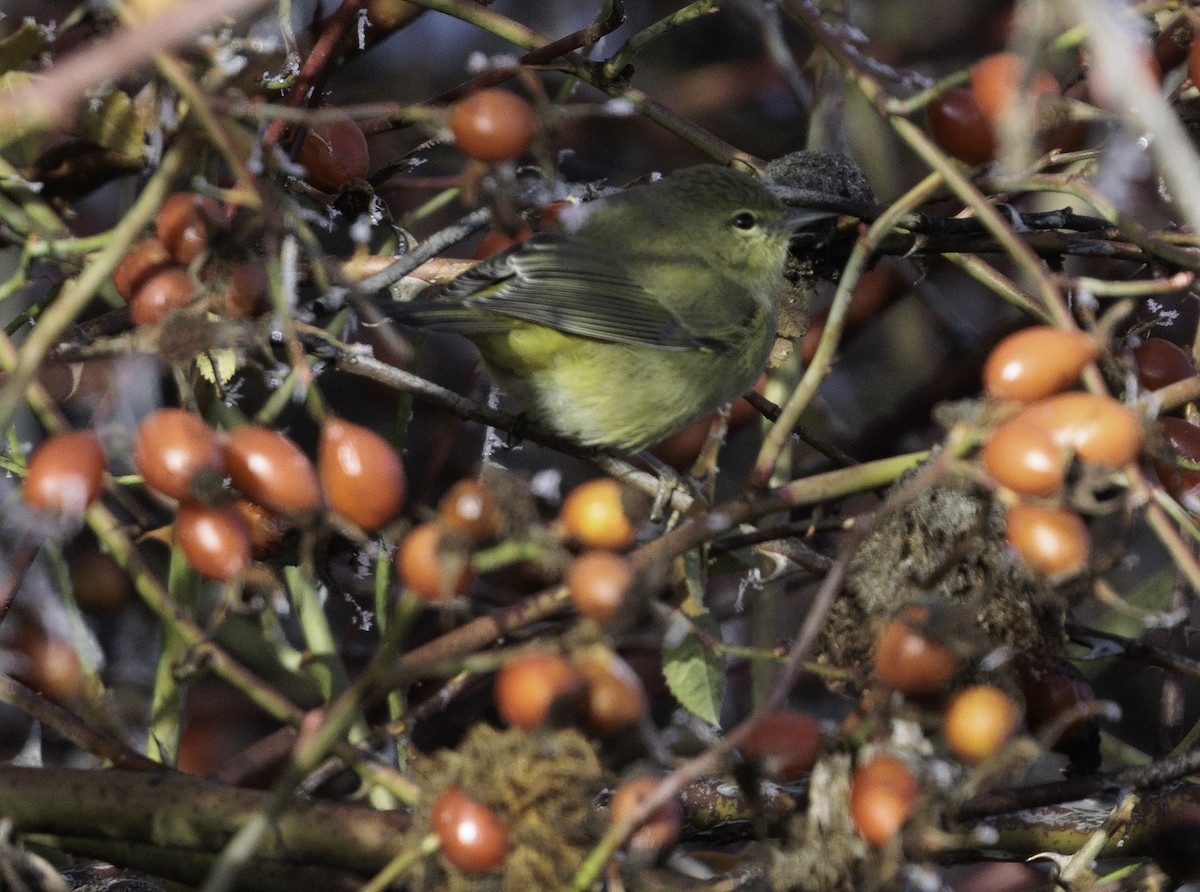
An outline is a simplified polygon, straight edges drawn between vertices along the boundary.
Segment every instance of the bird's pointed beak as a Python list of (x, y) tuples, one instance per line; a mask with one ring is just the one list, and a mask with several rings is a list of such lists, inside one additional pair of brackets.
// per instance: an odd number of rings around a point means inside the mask
[(796, 207), (790, 209), (790, 213), (781, 224), (781, 228), (789, 232), (795, 232), (822, 220), (835, 219), (841, 215), (838, 211), (806, 207)]

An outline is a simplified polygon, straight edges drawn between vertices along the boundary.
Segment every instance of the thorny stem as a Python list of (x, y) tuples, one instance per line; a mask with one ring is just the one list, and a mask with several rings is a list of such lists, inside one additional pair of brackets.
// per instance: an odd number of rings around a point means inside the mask
[(355, 287), (357, 293), (367, 295), (386, 289), (451, 246), (481, 229), (490, 222), (492, 215), (490, 208), (480, 208), (471, 212), (456, 223), (432, 235), (411, 251), (403, 255), (386, 268), (361, 280)]
[(1150, 233), (1136, 221), (1121, 213), (1113, 203), (1090, 184), (1077, 177), (1067, 177), (1044, 175), (1034, 175), (1011, 181), (1000, 179), (984, 183), (985, 187), (1002, 191), (1017, 190), (1028, 192), (1049, 192), (1071, 195), (1088, 204), (1099, 214), (1109, 221), (1134, 244), (1151, 256), (1193, 272), (1200, 272), (1200, 253), (1178, 247), (1171, 240), (1172, 233)]
[(942, 175), (957, 197), (964, 201), (979, 218), (1030, 281), (1046, 310), (1059, 326), (1074, 327), (1074, 322), (1062, 296), (1052, 281), (1044, 272), (1042, 263), (1030, 247), (1016, 234), (982, 193), (934, 144), (922, 130), (905, 118), (892, 117), (890, 121), (892, 127), (926, 164)]
[(1067, 630), (1073, 640), (1079, 643), (1090, 645), (1097, 641), (1118, 645), (1123, 656), (1190, 678), (1200, 680), (1200, 661), (1157, 647), (1139, 639), (1133, 638), (1102, 630), (1085, 627), (1072, 622), (1067, 622)]

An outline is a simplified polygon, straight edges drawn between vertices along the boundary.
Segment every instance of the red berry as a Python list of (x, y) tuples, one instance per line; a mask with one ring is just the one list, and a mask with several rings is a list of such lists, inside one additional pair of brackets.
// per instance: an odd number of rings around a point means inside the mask
[(185, 269), (179, 266), (167, 266), (143, 278), (130, 300), (130, 317), (136, 326), (148, 326), (158, 323), (168, 314), (187, 305), (192, 299), (194, 291), (192, 280)]
[(640, 680), (627, 662), (602, 648), (598, 648), (597, 652), (578, 660), (577, 665), (587, 683), (584, 711), (588, 725), (597, 733), (605, 735), (625, 730), (640, 721), (648, 712), (648, 702)]
[(906, 694), (930, 694), (943, 688), (957, 673), (960, 661), (956, 653), (927, 632), (931, 617), (929, 609), (920, 605), (910, 604), (903, 606), (884, 627), (877, 638), (874, 656), (875, 671), (880, 680), (891, 687)]
[(583, 553), (572, 561), (567, 570), (565, 581), (569, 589), (572, 603), (581, 614), (601, 623), (606, 623), (615, 616), (623, 604), (634, 579), (634, 570), (626, 557), (606, 551), (596, 550)]
[[(652, 811), (646, 819), (636, 827), (629, 839), (629, 848), (646, 853), (657, 853), (676, 842), (681, 835), (683, 810), (679, 797), (672, 797)], [(629, 815), (657, 790), (661, 781), (656, 777), (645, 776), (621, 783), (614, 792), (610, 805), (610, 818), (612, 825), (623, 823)]]
[(100, 494), (105, 466), (105, 456), (98, 438), (90, 431), (74, 431), (49, 437), (38, 446), (29, 459), (23, 492), (25, 501), (34, 507), (72, 516), (81, 516), (87, 508)]
[(1200, 880), (1200, 805), (1183, 805), (1164, 815), (1150, 842), (1151, 854), (1157, 864), (1171, 879), (1173, 883), (1193, 883)]
[(1071, 450), (1084, 462), (1112, 469), (1122, 467), (1138, 455), (1142, 442), (1141, 426), (1137, 415), (1120, 401), (1109, 397), (1080, 392), (1068, 392), (1053, 396), (1032, 405), (1016, 417), (1040, 427), (1049, 432), (1057, 444)]
[(815, 719), (806, 713), (783, 709), (767, 713), (755, 722), (741, 750), (743, 756), (757, 765), (761, 773), (768, 778), (783, 781), (795, 780), (811, 770), (820, 752), (821, 742), (820, 730)]
[(402, 540), (395, 559), (399, 577), (406, 587), (428, 602), (439, 602), (463, 596), (475, 577), (470, 561), (471, 555), (467, 549), (451, 549), (444, 553), (442, 548), (443, 530), (437, 522), (428, 522), (414, 527)]
[(1157, 422), (1170, 447), (1173, 457), (1154, 460), (1154, 468), (1165, 489), (1187, 510), (1194, 513), (1200, 513), (1200, 466), (1200, 432), (1200, 428), (1180, 418), (1163, 417)]
[(449, 126), (461, 151), (473, 158), (484, 161), (497, 161), (516, 157), (526, 150), (531, 143), (537, 122), (533, 109), (525, 100), (505, 90), (493, 88), (480, 91), (457, 102), (450, 111)]
[(986, 164), (995, 158), (996, 144), (990, 122), (979, 106), (971, 90), (962, 88), (952, 88), (943, 93), (930, 103), (927, 110), (933, 135), (939, 146), (949, 154), (971, 165)]
[(363, 132), (355, 122), (350, 120), (332, 120), (310, 126), (295, 159), (306, 171), (306, 180), (318, 189), (329, 193), (336, 192), (352, 180), (364, 178), (370, 171), (369, 151)]
[(852, 775), (850, 791), (850, 814), (858, 830), (869, 843), (875, 846), (882, 846), (892, 839), (907, 820), (915, 807), (919, 794), (918, 784), (905, 763), (895, 755), (881, 754), (858, 766)]
[(1046, 95), (1058, 95), (1061, 90), (1055, 78), (1046, 71), (1038, 72), (1029, 77), (1026, 71), (1027, 63), (1024, 57), (1012, 52), (999, 52), (981, 59), (972, 70), (971, 90), (983, 114), (994, 124), (1003, 120), (1009, 108), (1018, 101), (1036, 104), (1039, 98)]
[(1149, 338), (1140, 344), (1133, 352), (1136, 363), (1138, 381), (1147, 389), (1156, 390), (1181, 380), (1195, 376), (1196, 370), (1191, 358), (1182, 348), (1170, 341), (1158, 338)]
[(634, 541), (636, 530), (625, 511), (622, 486), (613, 478), (598, 478), (579, 485), (569, 492), (562, 505), (559, 517), (568, 534), (585, 547), (618, 551), (626, 548)]
[(224, 470), (221, 452), (215, 433), (196, 416), (182, 409), (168, 408), (158, 410), (145, 417), (139, 425), (135, 439), (133, 453), (135, 465), (147, 485), (166, 495), (182, 500), (190, 496), (193, 477), (202, 471), (223, 476)]
[(583, 691), (584, 677), (570, 661), (558, 654), (534, 651), (514, 656), (501, 669), (496, 678), (494, 695), (498, 711), (508, 724), (525, 729), (533, 729), (543, 724), (549, 716), (552, 708), (558, 701), (579, 695)]
[(328, 419), (322, 428), (318, 453), (318, 471), (330, 505), (336, 512), (364, 530), (372, 531), (384, 525), (400, 510), (407, 492), (406, 480), (401, 459), (387, 441), (367, 428), (337, 419)]
[(1086, 526), (1078, 514), (1068, 508), (1048, 507), (1021, 502), (1010, 506), (1006, 515), (1005, 535), (1009, 542), (1030, 567), (1047, 576), (1057, 576), (1077, 573), (1085, 567), (1090, 553), (1090, 538)]
[(210, 230), (224, 224), (228, 219), (221, 205), (211, 197), (190, 192), (179, 192), (168, 197), (160, 208), (155, 221), (156, 234), (159, 240), (180, 264), (187, 265), (207, 249)]
[(1047, 741), (1055, 751), (1069, 753), (1094, 751), (1095, 765), (1099, 764), (1100, 737), (1098, 719), (1094, 706), (1096, 699), (1095, 693), (1086, 678), (1069, 662), (1064, 661), (1050, 667), (1037, 678), (1026, 681), (1022, 690), (1026, 705), (1026, 721), (1031, 731), (1042, 738), (1053, 732), (1054, 739)]
[(250, 565), (252, 556), (250, 536), (242, 516), (234, 506), (208, 507), (192, 501), (180, 506), (175, 523), (175, 534), (180, 547), (188, 561), (199, 573), (208, 578), (223, 581), (232, 579)]
[(322, 500), (320, 485), (313, 464), (305, 453), (292, 441), (277, 431), (257, 425), (246, 425), (230, 431), (221, 447), (225, 465), (235, 487), (247, 498), (281, 514), (294, 516), (308, 514), (320, 509)]
[(460, 871), (477, 874), (489, 873), (498, 869), (507, 857), (509, 832), (490, 807), (473, 799), (459, 787), (450, 787), (440, 794), (432, 807), (430, 817), (432, 828), (438, 838), (447, 861)]
[(489, 542), (501, 533), (503, 525), (503, 515), (490, 487), (480, 479), (462, 479), (453, 484), (439, 501), (438, 510), (439, 519), (445, 527), (457, 530), (478, 544)]
[(169, 267), (175, 267), (177, 263), (164, 246), (156, 238), (148, 238), (133, 245), (113, 270), (112, 277), (114, 285), (119, 295), (128, 303), (143, 282), (153, 274)]
[(86, 679), (83, 666), (75, 647), (66, 639), (37, 631), (25, 636), (18, 636), (17, 648), (23, 652), (28, 664), (20, 672), (21, 678), (32, 688), (53, 702), (61, 704), (68, 703), (78, 698), (84, 691)]
[(1058, 392), (1069, 386), (1077, 379), (1083, 368), (1097, 357), (1096, 344), (1090, 336), (1080, 331), (1046, 326), (1035, 326), (1018, 331), (1003, 339), (991, 352), (985, 364), (983, 378), (985, 388), (993, 397), (1020, 402), (1032, 402)]
[(1167, 71), (1184, 62), (1187, 56), (1194, 29), (1190, 19), (1186, 14), (1180, 14), (1164, 26), (1155, 43), (1154, 54), (1161, 71)]
[(265, 271), (260, 263), (251, 261), (235, 263), (219, 273), (216, 282), (216, 288), (208, 295), (208, 303), (211, 311), (225, 316), (240, 317), (251, 316), (263, 309), (268, 293), (268, 281)]
[(943, 732), (947, 742), (958, 757), (968, 763), (977, 763), (990, 758), (1000, 751), (1011, 735), (1020, 718), (1019, 708), (1010, 696), (999, 688), (989, 685), (977, 685), (960, 690), (949, 703), (943, 718)]
[(1023, 495), (1044, 496), (1055, 492), (1062, 484), (1070, 456), (1070, 451), (1059, 445), (1047, 430), (1024, 419), (1019, 415), (1002, 424), (989, 435), (981, 450), (980, 456), (984, 467), (995, 482)]

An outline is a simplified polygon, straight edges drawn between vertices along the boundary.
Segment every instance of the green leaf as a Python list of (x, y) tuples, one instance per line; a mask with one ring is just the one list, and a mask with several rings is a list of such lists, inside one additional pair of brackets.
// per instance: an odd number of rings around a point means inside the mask
[(0, 40), (0, 72), (11, 71), (23, 65), (42, 52), (49, 42), (47, 29), (27, 17), (15, 31)]
[[(1157, 616), (1165, 616), (1170, 610), (1176, 574), (1174, 565), (1167, 565), (1148, 576), (1137, 581), (1131, 589), (1121, 591), (1125, 609), (1106, 605), (1094, 600), (1093, 605), (1102, 608), (1089, 616), (1086, 624), (1098, 630), (1137, 640), (1144, 638), (1149, 626), (1147, 620)], [(1092, 679), (1111, 668), (1115, 654), (1102, 647), (1075, 660), (1075, 665), (1086, 678)]]
[(713, 641), (720, 641), (720, 627), (707, 611), (691, 616), (677, 614), (666, 630), (663, 657), (663, 671), (668, 687), (683, 707), (710, 724), (718, 724), (723, 696), (725, 673), (725, 661), (694, 630), (699, 629)]
[[(21, 167), (31, 164), (37, 156), (46, 128), (44, 124), (35, 120), (30, 116), (9, 115), (0, 121), (0, 146), (3, 150), (4, 157), (16, 166)], [(0, 98), (9, 99), (5, 94), (13, 94), (23, 90), (36, 80), (24, 71), (9, 71), (0, 74)]]
[(144, 130), (133, 103), (127, 94), (120, 90), (110, 89), (104, 93), (84, 100), (80, 105), (73, 131), (76, 135), (103, 148), (136, 158), (141, 157), (145, 141)]
[(232, 348), (222, 348), (207, 351), (197, 355), (195, 359), (197, 370), (204, 379), (215, 385), (227, 385), (238, 369), (238, 353)]
[(1139, 582), (1133, 590), (1124, 593), (1124, 601), (1132, 610), (1124, 611), (1110, 607), (1104, 609), (1090, 621), (1090, 625), (1101, 630), (1133, 638), (1141, 638), (1146, 632), (1146, 625), (1138, 614), (1142, 612), (1149, 615), (1164, 614), (1170, 611), (1175, 574), (1174, 566), (1166, 566)]

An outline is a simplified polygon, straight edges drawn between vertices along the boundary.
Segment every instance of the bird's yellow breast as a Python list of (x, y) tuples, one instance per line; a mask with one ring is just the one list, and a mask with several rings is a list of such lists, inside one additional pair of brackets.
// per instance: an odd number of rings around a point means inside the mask
[(491, 375), (542, 426), (587, 445), (611, 444), (633, 450), (652, 444), (743, 394), (753, 387), (768, 355), (773, 328), (756, 319), (729, 348), (717, 350), (673, 350), (598, 341), (569, 335), (537, 325), (521, 324), (506, 332), (472, 337)]

